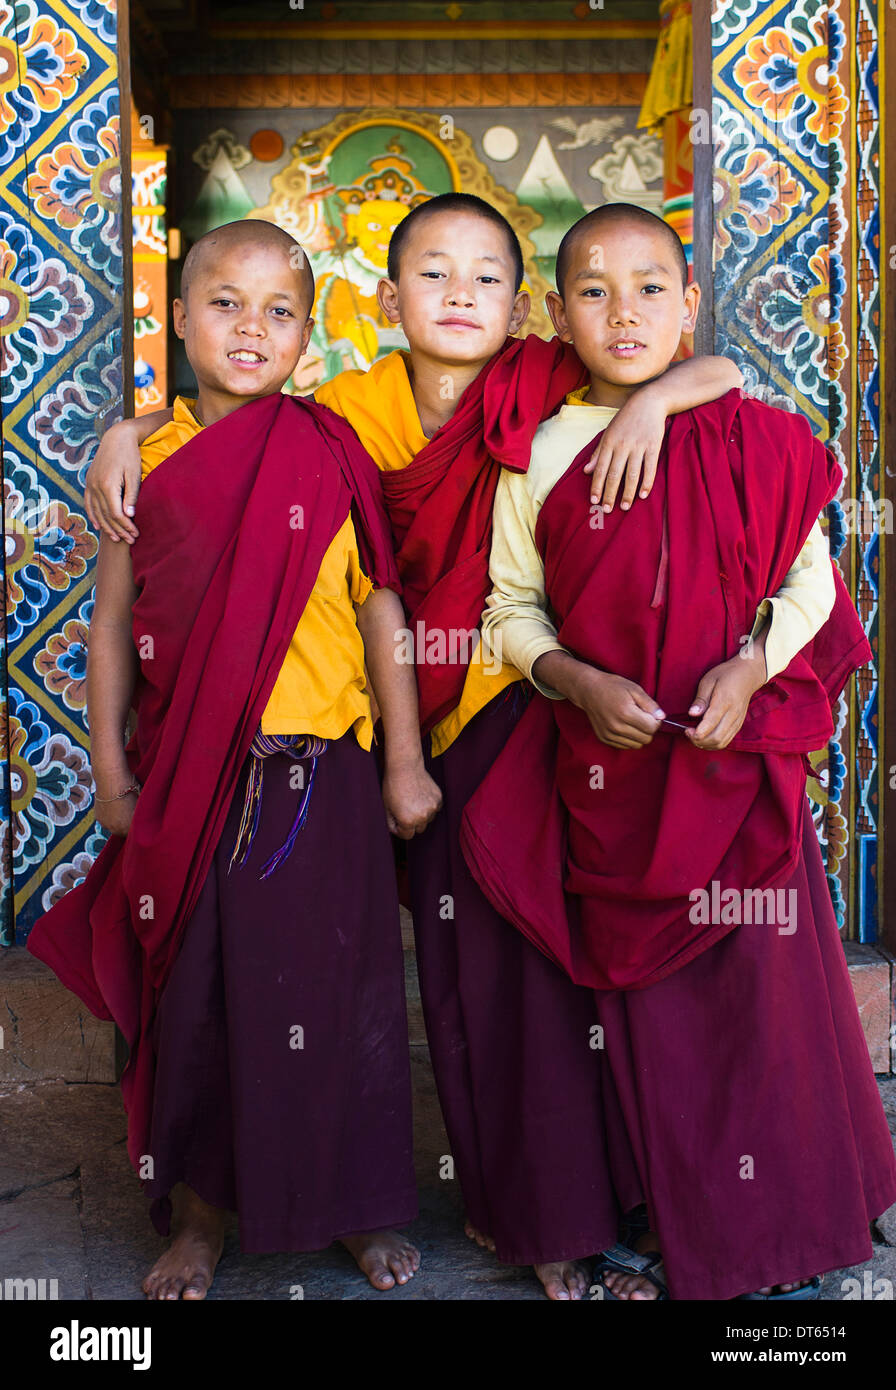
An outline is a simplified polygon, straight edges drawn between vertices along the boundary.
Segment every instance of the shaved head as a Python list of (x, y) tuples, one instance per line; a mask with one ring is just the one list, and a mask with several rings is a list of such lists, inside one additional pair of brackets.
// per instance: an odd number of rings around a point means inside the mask
[(584, 216), (569, 229), (561, 241), (556, 260), (556, 281), (559, 294), (564, 296), (564, 285), (574, 253), (584, 241), (593, 246), (597, 253), (600, 249), (600, 235), (602, 230), (627, 225), (661, 235), (667, 243), (675, 265), (680, 269), (683, 290), (688, 286), (688, 266), (683, 244), (674, 229), (660, 217), (636, 205), (614, 202), (595, 209)]
[(454, 192), (434, 196), (414, 208), (397, 226), (393, 232), (388, 247), (388, 276), (393, 282), (398, 283), (402, 253), (414, 229), (440, 213), (462, 213), (474, 214), (490, 222), (500, 230), (505, 239), (515, 279), (515, 292), (519, 291), (524, 278), (524, 266), (522, 252), (518, 237), (508, 220), (494, 207), (476, 195)]
[(283, 252), (295, 274), (302, 304), (307, 303), (309, 312), (314, 299), (315, 288), (313, 274), (306, 253), (291, 235), (275, 224), (262, 220), (246, 219), (225, 224), (203, 235), (191, 248), (184, 261), (181, 274), (181, 298), (186, 301), (191, 284), (200, 275), (210, 274), (218, 256), (238, 250), (266, 250)]

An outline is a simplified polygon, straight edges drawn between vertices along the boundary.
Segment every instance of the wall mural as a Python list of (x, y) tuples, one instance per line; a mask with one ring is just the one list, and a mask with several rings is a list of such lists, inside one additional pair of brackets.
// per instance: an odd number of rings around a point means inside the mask
[[(513, 225), (523, 245), (526, 282), (534, 303), (526, 331), (552, 333), (543, 300), (553, 281), (556, 252), (563, 233), (583, 212), (604, 201), (632, 201), (660, 212), (663, 198), (663, 151), (659, 138), (636, 129), (637, 110), (558, 113), (550, 110), (467, 111), (457, 122), (435, 113), (378, 107), (340, 113), (301, 114), (235, 111), (212, 113), (216, 124), (195, 146), (181, 193), (187, 210), (180, 227), (190, 240), (227, 221), (246, 216), (275, 221), (296, 237), (308, 252), (317, 281), (312, 344), (294, 386), (305, 392), (347, 366), (364, 369), (379, 357), (406, 344), (402, 333), (382, 317), (375, 298), (377, 281), (384, 275), (391, 231), (414, 206), (437, 193), (459, 190), (479, 195), (499, 208)], [(196, 124), (192, 111), (183, 120)]]

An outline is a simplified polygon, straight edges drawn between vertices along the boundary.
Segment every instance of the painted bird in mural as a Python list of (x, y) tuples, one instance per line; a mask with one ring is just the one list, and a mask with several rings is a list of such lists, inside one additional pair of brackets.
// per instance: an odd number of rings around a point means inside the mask
[(577, 149), (590, 144), (602, 144), (612, 132), (625, 124), (624, 118), (617, 116), (605, 118), (596, 117), (583, 122), (577, 122), (571, 116), (552, 118), (550, 123), (559, 129), (567, 131), (574, 139), (558, 143), (557, 148), (561, 150)]

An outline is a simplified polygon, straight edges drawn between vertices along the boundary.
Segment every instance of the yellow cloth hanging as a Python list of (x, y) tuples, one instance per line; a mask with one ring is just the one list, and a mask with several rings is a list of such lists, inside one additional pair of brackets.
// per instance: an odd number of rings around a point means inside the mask
[(662, 0), (660, 8), (660, 34), (638, 121), (638, 128), (660, 129), (667, 114), (691, 107), (693, 97), (692, 28), (692, 0)]

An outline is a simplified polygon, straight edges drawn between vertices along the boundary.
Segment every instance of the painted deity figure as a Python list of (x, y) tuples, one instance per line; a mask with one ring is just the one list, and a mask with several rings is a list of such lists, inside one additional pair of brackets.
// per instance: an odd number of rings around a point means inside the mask
[[(317, 360), (321, 381), (348, 367), (366, 370), (375, 360), (406, 344), (403, 333), (385, 319), (376, 297), (377, 282), (386, 274), (389, 241), (395, 228), (413, 207), (433, 196), (414, 175), (414, 164), (404, 153), (398, 137), (391, 138), (386, 153), (370, 159), (366, 174), (322, 198), (323, 212), (332, 244), (310, 255), (317, 285), (314, 313), (315, 322), (310, 351)], [(312, 387), (304, 379), (296, 385), (304, 391)]]

